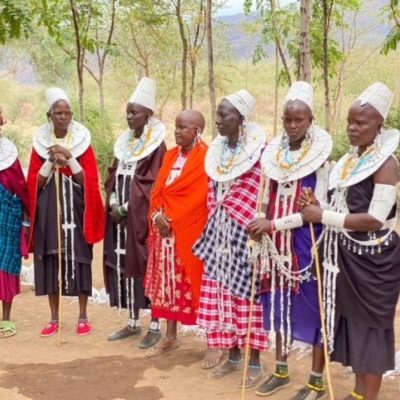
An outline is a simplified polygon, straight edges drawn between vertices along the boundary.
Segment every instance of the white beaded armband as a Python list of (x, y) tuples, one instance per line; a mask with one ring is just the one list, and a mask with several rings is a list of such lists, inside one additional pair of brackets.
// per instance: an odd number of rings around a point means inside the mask
[(375, 184), (373, 196), (367, 213), (382, 223), (386, 221), (388, 216), (396, 202), (397, 191), (395, 186), (391, 185), (383, 184)]
[(292, 229), (298, 228), (302, 226), (303, 226), (303, 222), (302, 217), (300, 213), (296, 213), (296, 214), (289, 215), (285, 217), (277, 219), (273, 221), (274, 226), (277, 231)]
[(74, 157), (70, 157), (72, 158), (68, 159), (68, 165), (73, 175), (75, 175), (81, 172), (82, 170), (82, 168), (78, 161)]
[(155, 223), (156, 218), (160, 215), (162, 215), (162, 212), (161, 211), (157, 211), (153, 213), (151, 217), (152, 222)]
[(343, 213), (324, 210), (322, 214), (322, 224), (326, 225), (333, 226), (340, 228), (344, 228), (345, 219), (347, 214)]
[(48, 160), (46, 160), (44, 164), (41, 167), (39, 171), (39, 174), (44, 177), (46, 178), (49, 177), (53, 169), (54, 163)]

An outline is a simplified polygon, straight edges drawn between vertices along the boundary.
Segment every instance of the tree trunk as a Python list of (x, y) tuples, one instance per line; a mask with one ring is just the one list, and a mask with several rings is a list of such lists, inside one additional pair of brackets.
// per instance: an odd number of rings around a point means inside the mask
[(330, 133), (331, 125), (330, 95), (329, 69), (329, 58), (328, 41), (329, 37), (330, 21), (332, 6), (332, 1), (326, 0), (322, 0), (323, 14), (323, 73), (324, 87), (325, 109), (325, 129)]
[(189, 108), (192, 109), (193, 109), (193, 101), (195, 86), (196, 67), (196, 61), (192, 60), (191, 61), (191, 80), (190, 84), (189, 103)]
[(78, 90), (79, 108), (80, 118), (81, 122), (84, 122), (84, 107), (83, 102), (84, 94), (83, 71), (84, 49), (81, 42), (79, 26), (79, 19), (78, 12), (76, 8), (75, 0), (70, 0), (70, 6), (72, 14), (74, 29), (76, 45), (76, 63), (78, 79)]
[(217, 134), (215, 127), (216, 115), (216, 96), (215, 91), (214, 68), (213, 43), (212, 26), (212, 0), (207, 0), (206, 19), (207, 40), (208, 60), (208, 82), (209, 94), (211, 113), (211, 129), (212, 137), (215, 138)]
[(311, 83), (311, 60), (310, 37), (310, 30), (311, 10), (311, 6), (312, 0), (300, 0), (300, 14), (301, 18), (300, 35), (300, 45), (299, 76), (301, 80)]
[(279, 87), (279, 54), (278, 47), (276, 44), (275, 49), (275, 84), (274, 97), (275, 95), (274, 102), (274, 117), (273, 134), (274, 138), (277, 134), (278, 130), (278, 119)]
[(182, 43), (182, 62), (181, 60), (182, 76), (181, 99), (181, 103), (182, 109), (187, 109), (187, 66), (188, 46), (188, 42), (185, 34), (183, 22), (181, 12), (181, 0), (177, 0), (175, 9), (179, 30), (180, 35)]
[[(275, 42), (276, 48), (282, 62), (283, 67), (287, 77), (289, 86), (291, 86), (292, 82), (292, 79), (289, 67), (283, 50), (278, 36), (275, 37)], [(274, 14), (276, 10), (277, 6), (278, 8), (277, 0), (270, 0), (270, 5), (271, 13)]]

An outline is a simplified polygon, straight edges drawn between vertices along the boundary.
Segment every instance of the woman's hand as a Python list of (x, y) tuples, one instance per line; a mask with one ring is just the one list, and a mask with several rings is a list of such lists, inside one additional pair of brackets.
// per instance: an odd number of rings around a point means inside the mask
[(63, 154), (59, 153), (54, 153), (49, 156), (49, 160), (54, 163), (58, 165), (60, 167), (65, 167), (68, 165), (68, 161), (66, 157)]
[(320, 223), (322, 222), (322, 218), (323, 210), (319, 207), (315, 205), (309, 205), (305, 207), (304, 207), (301, 212), (303, 221), (306, 222), (316, 223)]
[(265, 234), (271, 231), (272, 226), (271, 225), (271, 221), (266, 219), (267, 218), (259, 218), (255, 220), (254, 220), (250, 223), (248, 227), (248, 231), (250, 235), (253, 240), (256, 240), (255, 237), (262, 236), (260, 235)]
[(63, 155), (67, 160), (71, 158), (72, 158), (72, 154), (69, 150), (62, 146), (58, 144), (57, 144), (50, 147), (49, 146), (48, 153), (50, 156), (58, 153)]
[(122, 220), (123, 219), (118, 210), (119, 206), (117, 204), (113, 204), (111, 207), (111, 212), (110, 210), (109, 214), (112, 220), (115, 224), (120, 224)]
[(28, 242), (29, 244), (30, 234), (30, 227), (24, 226), (23, 224), (22, 228), (22, 232), (25, 238), (27, 244)]
[(299, 204), (301, 208), (311, 205), (319, 206), (319, 203), (315, 195), (310, 187), (302, 187), (302, 192), (300, 196), (299, 203)]
[(251, 240), (258, 242), (261, 242), (262, 238), (262, 235), (258, 235), (250, 233), (249, 235)]
[(171, 228), (170, 225), (171, 219), (162, 214), (159, 214), (155, 219), (155, 223), (159, 230), (161, 237), (164, 238), (169, 237), (171, 232)]

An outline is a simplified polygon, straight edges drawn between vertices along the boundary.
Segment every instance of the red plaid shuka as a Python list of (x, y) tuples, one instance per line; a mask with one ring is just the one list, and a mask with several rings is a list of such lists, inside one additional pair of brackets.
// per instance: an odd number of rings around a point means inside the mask
[(214, 213), (215, 213), (219, 206), (223, 206), (230, 217), (243, 227), (246, 228), (255, 217), (255, 211), (257, 208), (257, 201), (260, 185), (261, 169), (261, 165), (259, 160), (252, 168), (236, 179), (230, 188), (229, 195), (225, 196), (224, 200), (217, 202), (214, 184), (214, 181), (210, 179), (209, 184), (208, 196), (207, 200), (209, 209), (209, 220)]
[[(207, 345), (211, 348), (222, 348), (245, 347), (247, 338), (248, 321), (250, 309), (250, 301), (240, 297), (232, 295), (230, 291), (222, 287), (222, 299), (221, 296), (221, 289), (216, 281), (203, 277), (199, 313), (197, 322), (199, 326), (207, 330)], [(264, 351), (268, 349), (269, 345), (267, 332), (263, 328), (262, 304), (254, 303), (253, 307), (252, 320), (249, 345), (253, 349)]]

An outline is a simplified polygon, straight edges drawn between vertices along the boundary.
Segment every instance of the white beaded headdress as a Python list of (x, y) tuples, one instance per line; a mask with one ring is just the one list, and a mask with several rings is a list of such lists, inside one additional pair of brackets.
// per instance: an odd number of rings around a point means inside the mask
[(139, 82), (136, 88), (129, 99), (127, 103), (135, 103), (143, 106), (153, 111), (154, 113), (156, 106), (156, 81), (152, 79), (147, 77), (143, 77)]
[(56, 87), (52, 87), (47, 90), (45, 94), (47, 104), (49, 110), (53, 105), (53, 104), (60, 100), (63, 100), (70, 105), (70, 102), (68, 97), (64, 90), (60, 88)]
[(356, 101), (360, 101), (362, 106), (367, 103), (374, 107), (384, 119), (386, 119), (393, 101), (394, 95), (388, 87), (384, 84), (380, 82), (375, 82), (370, 86), (358, 97)]
[(301, 101), (307, 105), (313, 111), (313, 89), (311, 85), (307, 82), (303, 81), (295, 81), (291, 86), (287, 94), (285, 101), (285, 106), (289, 101), (293, 101), (297, 100)]
[(255, 99), (247, 90), (243, 89), (236, 92), (223, 98), (230, 102), (240, 113), (244, 117), (245, 121), (248, 121), (253, 110), (256, 104)]

